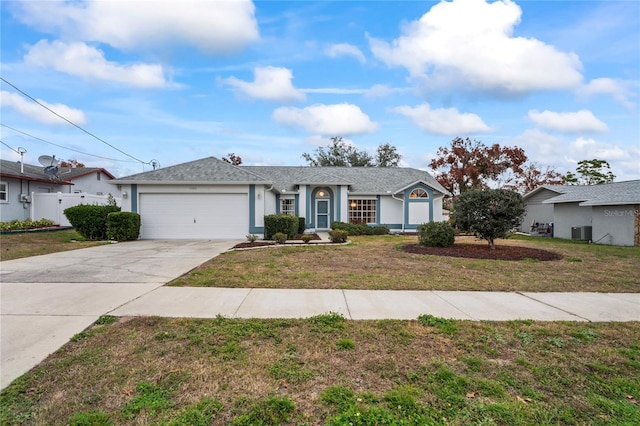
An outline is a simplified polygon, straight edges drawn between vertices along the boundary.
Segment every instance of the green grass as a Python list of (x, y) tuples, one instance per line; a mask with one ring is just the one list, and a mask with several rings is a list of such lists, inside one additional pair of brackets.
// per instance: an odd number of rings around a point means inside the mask
[[(352, 237), (353, 244), (337, 246), (282, 247), (259, 250), (237, 251), (222, 254), (169, 284), (173, 286), (187, 286), (261, 288), (313, 288), (385, 290), (455, 290), (478, 291), (575, 292), (640, 292), (640, 247), (617, 247), (546, 238), (517, 236), (511, 239), (497, 241), (498, 246), (524, 246), (552, 251), (562, 255), (563, 259), (552, 261), (538, 261), (531, 259), (516, 261), (459, 258), (405, 253), (401, 248), (406, 244), (417, 243), (417, 237), (403, 236)], [(466, 237), (458, 240), (474, 244), (474, 239)]]
[(418, 320), (346, 321), (339, 315), (331, 313), (303, 320), (127, 318), (91, 328), (101, 330), (69, 343), (0, 393), (0, 425), (58, 424), (132, 425), (336, 425), (351, 424), (428, 425), (521, 425), (542, 424), (585, 425), (637, 424), (640, 412), (640, 323), (592, 323), (515, 321), (503, 322), (455, 321), (423, 314)]

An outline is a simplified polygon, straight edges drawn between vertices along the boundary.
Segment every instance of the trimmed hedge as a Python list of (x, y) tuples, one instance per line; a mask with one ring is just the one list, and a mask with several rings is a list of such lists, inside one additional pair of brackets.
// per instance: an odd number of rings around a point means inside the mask
[(347, 232), (343, 230), (334, 229), (329, 231), (329, 237), (332, 243), (345, 243), (347, 240)]
[(108, 239), (118, 241), (126, 241), (137, 240), (139, 236), (141, 223), (140, 214), (129, 212), (114, 212), (107, 215), (107, 235)]
[(76, 231), (88, 240), (107, 240), (107, 218), (110, 213), (120, 212), (120, 207), (111, 205), (86, 205), (83, 204), (71, 207), (64, 210), (64, 214)]
[(303, 217), (298, 217), (298, 234), (304, 234), (304, 233), (306, 229), (306, 219)]
[(371, 226), (364, 224), (357, 224), (347, 223), (335, 221), (331, 223), (331, 228), (337, 230), (341, 230), (346, 231), (349, 236), (360, 235), (387, 235), (390, 231), (388, 227), (383, 225)]
[(264, 225), (265, 233), (264, 238), (267, 240), (271, 240), (276, 233), (280, 232), (286, 235), (288, 239), (293, 239), (298, 232), (299, 226), (299, 219), (296, 215), (276, 214), (264, 216)]
[(449, 247), (453, 245), (455, 240), (455, 231), (448, 221), (444, 221), (442, 222), (431, 222), (422, 224), (417, 227), (419, 245), (427, 247)]

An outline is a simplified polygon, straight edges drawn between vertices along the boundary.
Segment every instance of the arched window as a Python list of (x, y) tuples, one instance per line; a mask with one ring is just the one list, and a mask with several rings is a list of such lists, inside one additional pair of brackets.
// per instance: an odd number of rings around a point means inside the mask
[(410, 197), (411, 199), (422, 198), (429, 198), (428, 194), (424, 189), (420, 188), (416, 188), (410, 193)]

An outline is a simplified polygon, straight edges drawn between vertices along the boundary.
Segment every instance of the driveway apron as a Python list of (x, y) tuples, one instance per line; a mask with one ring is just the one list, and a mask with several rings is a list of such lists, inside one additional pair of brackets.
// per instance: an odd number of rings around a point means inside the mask
[(25, 373), (63, 345), (74, 335), (80, 332), (97, 320), (100, 316), (150, 292), (223, 252), (239, 242), (230, 240), (187, 241), (179, 240), (162, 241), (158, 240), (143, 240), (112, 244), (21, 259), (0, 262), (0, 389), (4, 389), (16, 378)]

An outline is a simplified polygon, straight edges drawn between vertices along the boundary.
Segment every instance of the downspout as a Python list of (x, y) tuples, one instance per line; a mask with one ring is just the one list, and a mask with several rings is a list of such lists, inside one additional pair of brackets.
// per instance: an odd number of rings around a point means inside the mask
[(396, 200), (402, 202), (402, 227), (401, 229), (403, 234), (405, 230), (405, 201), (403, 196), (403, 199), (397, 199), (395, 196), (395, 194), (391, 194), (391, 197)]

